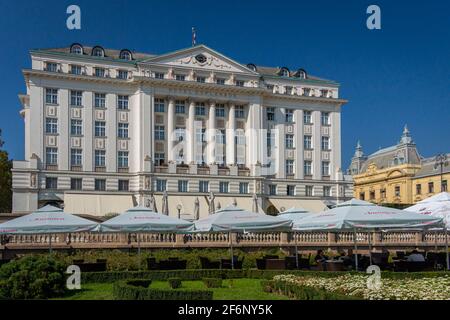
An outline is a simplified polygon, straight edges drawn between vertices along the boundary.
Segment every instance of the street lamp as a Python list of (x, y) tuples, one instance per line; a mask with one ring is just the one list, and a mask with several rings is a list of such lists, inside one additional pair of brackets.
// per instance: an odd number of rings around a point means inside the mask
[(440, 168), (440, 178), (441, 192), (445, 191), (441, 189), (443, 189), (443, 169), (444, 167), (449, 165), (447, 154), (438, 154), (435, 158), (434, 170), (435, 169)]

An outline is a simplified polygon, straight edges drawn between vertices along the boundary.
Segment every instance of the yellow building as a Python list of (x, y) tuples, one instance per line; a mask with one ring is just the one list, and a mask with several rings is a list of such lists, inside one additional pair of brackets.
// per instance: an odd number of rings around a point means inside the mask
[(435, 194), (447, 190), (447, 182), (450, 178), (450, 167), (443, 165), (442, 184), (442, 189), (440, 185), (441, 177), (441, 172), (439, 166), (435, 168), (435, 158), (424, 158), (419, 155), (415, 144), (412, 139), (408, 128), (405, 126), (402, 136), (398, 144), (380, 150), (368, 156), (364, 155), (361, 145), (358, 143), (356, 150), (349, 169), (349, 173), (353, 176), (354, 186), (354, 197), (359, 199), (373, 202), (378, 204), (395, 206), (400, 207), (406, 207)]

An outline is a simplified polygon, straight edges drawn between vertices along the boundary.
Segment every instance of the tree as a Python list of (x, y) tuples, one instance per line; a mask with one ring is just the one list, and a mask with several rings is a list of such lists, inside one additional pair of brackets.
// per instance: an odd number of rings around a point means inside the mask
[(3, 150), (4, 141), (2, 140), (1, 129), (0, 130), (0, 213), (10, 213), (12, 209), (12, 190), (11, 192), (12, 184), (12, 175), (11, 171), (12, 167), (12, 161), (9, 159), (7, 151)]

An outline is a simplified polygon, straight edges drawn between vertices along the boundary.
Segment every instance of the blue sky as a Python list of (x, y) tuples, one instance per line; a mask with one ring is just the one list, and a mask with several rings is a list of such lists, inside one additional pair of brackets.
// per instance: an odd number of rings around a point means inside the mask
[[(400, 138), (403, 125), (407, 123), (422, 155), (431, 156), (439, 152), (450, 152), (450, 33), (450, 2), (437, 0), (422, 1), (412, 4), (408, 1), (324, 1), (277, 1), (273, 3), (262, 1), (134, 1), (130, 0), (88, 1), (81, 0), (65, 1), (58, 0), (50, 1), (0, 0), (0, 39), (1, 45), (0, 56), (2, 75), (0, 82), (2, 101), (0, 108), (0, 123), (6, 148), (14, 159), (23, 159), (23, 122), (19, 115), (20, 105), (16, 94), (25, 92), (21, 68), (30, 67), (28, 49), (66, 46), (76, 42), (119, 49), (123, 48), (152, 53), (162, 53), (190, 46), (192, 25), (196, 27), (198, 41), (240, 62), (274, 66), (302, 67), (312, 74), (341, 82), (341, 96), (350, 102), (343, 107), (342, 122), (342, 161), (345, 169), (353, 153), (357, 139), (361, 140), (366, 154), (393, 144)], [(71, 4), (80, 5), (82, 13), (82, 31), (71, 31), (66, 28), (66, 7)], [(373, 31), (366, 29), (366, 8), (371, 4), (380, 5), (382, 13), (382, 29)]]

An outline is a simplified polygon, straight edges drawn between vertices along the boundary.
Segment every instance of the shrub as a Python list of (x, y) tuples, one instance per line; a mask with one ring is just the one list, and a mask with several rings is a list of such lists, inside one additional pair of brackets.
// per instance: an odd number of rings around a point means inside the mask
[(222, 278), (202, 278), (203, 282), (206, 286), (208, 288), (218, 288), (222, 287)]
[(132, 279), (134, 280), (129, 280), (128, 279), (127, 284), (132, 286), (148, 288), (151, 285), (152, 281), (153, 280), (147, 279)]
[(181, 288), (182, 284), (181, 279), (179, 278), (169, 278), (168, 281), (169, 285), (172, 289), (176, 289)]
[(116, 300), (212, 300), (213, 296), (213, 292), (206, 290), (192, 290), (184, 289), (176, 290), (168, 289), (164, 289), (142, 288), (144, 287), (130, 285), (130, 281), (120, 281), (113, 284), (113, 295)]
[(59, 261), (52, 256), (34, 256), (30, 255), (20, 259), (12, 261), (4, 265), (0, 269), (0, 299), (44, 299), (62, 295), (65, 291), (65, 266)]
[(271, 293), (273, 289), (273, 280), (261, 280), (260, 283), (263, 291), (267, 293)]
[(316, 288), (305, 286), (301, 286), (296, 284), (288, 283), (284, 281), (278, 281), (274, 280), (272, 281), (268, 281), (264, 283), (263, 290), (267, 292), (274, 292), (285, 295), (289, 297), (294, 298), (300, 300), (355, 300), (361, 298), (330, 292), (320, 288)]

